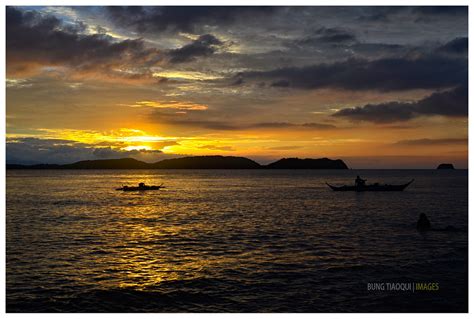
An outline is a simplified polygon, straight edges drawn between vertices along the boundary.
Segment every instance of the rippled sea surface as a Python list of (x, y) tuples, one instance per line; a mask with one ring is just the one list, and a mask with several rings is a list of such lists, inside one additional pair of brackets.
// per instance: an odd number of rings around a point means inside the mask
[[(467, 312), (468, 180), (467, 171), (405, 170), (329, 171), (309, 170), (7, 170), (7, 213), (6, 217), (7, 279), (7, 312), (419, 312)], [(405, 192), (377, 193), (333, 192), (325, 185), (326, 181), (336, 185), (352, 183), (356, 173), (374, 182), (403, 183), (414, 177), (415, 181)], [(368, 283), (439, 283), (437, 291), (368, 291)], [(415, 227), (419, 213), (426, 213), (434, 227), (454, 226), (461, 231), (419, 233)], [(154, 185), (163, 183), (167, 188), (157, 191), (127, 193), (113, 190), (123, 184), (136, 184), (141, 181)]]

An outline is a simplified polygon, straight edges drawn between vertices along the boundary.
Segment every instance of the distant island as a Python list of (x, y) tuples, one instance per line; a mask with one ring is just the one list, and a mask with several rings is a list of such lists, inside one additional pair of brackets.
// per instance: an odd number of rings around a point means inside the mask
[(59, 165), (60, 164), (42, 164), (30, 165), (6, 164), (6, 169), (348, 169), (347, 165), (340, 159), (333, 160), (326, 158), (312, 159), (285, 158), (266, 165), (262, 165), (250, 159), (244, 157), (224, 156), (193, 156), (179, 158), (162, 160), (155, 163), (147, 163), (131, 158), (80, 161), (75, 163)]
[(455, 169), (453, 164), (447, 163), (441, 163), (443, 164), (439, 164), (437, 168), (438, 169)]
[(332, 160), (327, 158), (313, 159), (286, 158), (284, 158), (269, 164), (265, 168), (278, 169), (348, 169), (347, 165), (340, 159), (336, 160)]

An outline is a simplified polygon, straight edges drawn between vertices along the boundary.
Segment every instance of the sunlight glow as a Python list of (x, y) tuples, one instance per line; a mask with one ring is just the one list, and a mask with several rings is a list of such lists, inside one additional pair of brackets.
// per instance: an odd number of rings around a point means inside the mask
[(190, 110), (198, 111), (207, 110), (209, 106), (194, 103), (190, 102), (176, 101), (139, 101), (134, 104), (129, 106), (134, 107), (147, 107), (167, 109)]
[(197, 81), (214, 80), (224, 78), (221, 76), (199, 72), (191, 71), (159, 71), (161, 72), (157, 72), (153, 73), (153, 77), (161, 77), (173, 79), (184, 80), (193, 80)]
[(151, 150), (153, 149), (149, 146), (145, 145), (140, 145), (136, 146), (128, 146), (123, 148), (123, 150), (131, 151), (134, 150), (140, 151), (143, 150)]

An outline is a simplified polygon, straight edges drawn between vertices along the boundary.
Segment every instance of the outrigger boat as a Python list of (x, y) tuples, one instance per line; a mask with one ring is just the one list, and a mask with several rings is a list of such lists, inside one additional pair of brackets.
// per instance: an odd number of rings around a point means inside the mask
[(146, 185), (143, 183), (139, 183), (139, 186), (124, 186), (115, 190), (120, 191), (139, 191), (154, 190), (158, 190), (166, 187), (162, 186), (163, 184), (159, 186), (150, 186)]
[(327, 183), (326, 184), (334, 191), (354, 191), (358, 192), (371, 191), (402, 191), (410, 185), (414, 180), (413, 178), (411, 181), (405, 184), (399, 185), (394, 185), (386, 184), (382, 185), (378, 183), (367, 185), (360, 185), (358, 186), (354, 185), (334, 186)]

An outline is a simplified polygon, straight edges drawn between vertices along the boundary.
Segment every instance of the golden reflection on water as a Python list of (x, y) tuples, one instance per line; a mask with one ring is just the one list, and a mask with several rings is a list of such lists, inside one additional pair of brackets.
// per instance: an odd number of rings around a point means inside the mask
[[(209, 311), (224, 309), (255, 311), (271, 310), (282, 311), (298, 305), (299, 309), (314, 310), (314, 306), (325, 302), (327, 307), (352, 302), (360, 295), (355, 290), (365, 279), (354, 274), (368, 274), (373, 282), (386, 280), (386, 271), (407, 265), (402, 275), (419, 280), (426, 268), (448, 258), (457, 258), (459, 275), (450, 276), (446, 269), (440, 269), (440, 277), (459, 286), (465, 277), (462, 273), (465, 257), (457, 252), (465, 249), (467, 232), (460, 232), (448, 242), (441, 232), (427, 242), (410, 226), (415, 222), (411, 213), (427, 208), (435, 221), (467, 228), (467, 172), (455, 171), (442, 175), (421, 171), (366, 171), (363, 176), (373, 180), (383, 175), (386, 182), (395, 182), (415, 177), (417, 182), (408, 192), (387, 195), (373, 194), (337, 194), (328, 190), (324, 182), (329, 180), (336, 184), (343, 184), (353, 177), (353, 172), (257, 171), (179, 171), (175, 170), (155, 171), (21, 171), (10, 173), (7, 185), (7, 293), (12, 310), (25, 304), (24, 290), (42, 303), (30, 303), (33, 310), (77, 309), (81, 311), (146, 309), (176, 311), (180, 310)], [(141, 181), (153, 185), (164, 183), (167, 188), (156, 192), (118, 192), (114, 188), (121, 185), (135, 185)], [(421, 272), (412, 272), (413, 255), (420, 264)], [(426, 245), (432, 245), (441, 253), (438, 259)], [(433, 196), (433, 186), (445, 188)], [(48, 298), (59, 300), (51, 304)], [(195, 306), (209, 304), (209, 308)]]
[[(162, 283), (172, 281), (191, 280), (204, 276), (203, 270), (214, 267), (217, 263), (224, 262), (226, 258), (222, 257), (218, 259), (207, 259), (202, 254), (189, 252), (189, 246), (184, 251), (179, 244), (174, 249), (169, 247), (173, 237), (178, 238), (186, 237), (185, 232), (192, 231), (184, 225), (156, 225), (156, 221), (166, 213), (160, 212), (159, 206), (151, 210), (146, 206), (142, 207), (138, 206), (125, 208), (121, 214), (121, 220), (131, 220), (136, 222), (122, 222), (116, 227), (120, 231), (113, 233), (114, 240), (113, 253), (102, 254), (97, 257), (95, 262), (103, 273), (113, 274), (112, 278), (101, 281), (101, 285), (111, 288), (132, 288), (138, 290), (154, 290)], [(144, 225), (148, 220), (151, 225)], [(145, 221), (137, 223), (136, 221)]]

